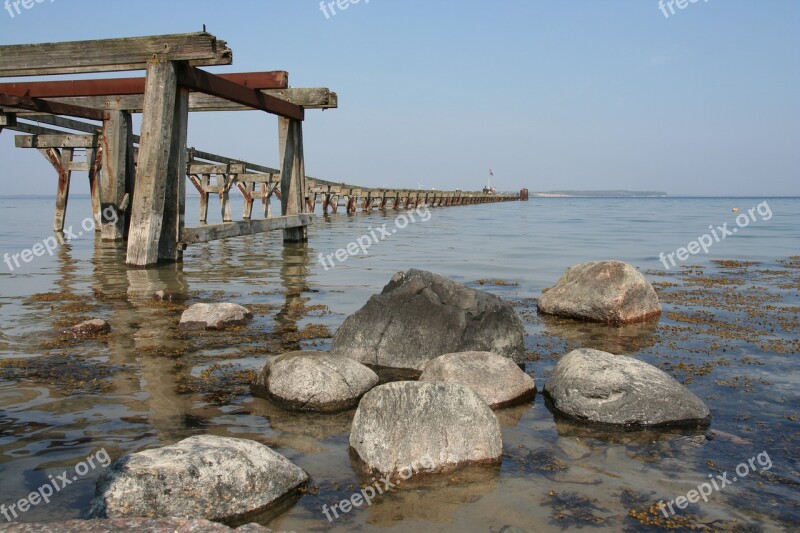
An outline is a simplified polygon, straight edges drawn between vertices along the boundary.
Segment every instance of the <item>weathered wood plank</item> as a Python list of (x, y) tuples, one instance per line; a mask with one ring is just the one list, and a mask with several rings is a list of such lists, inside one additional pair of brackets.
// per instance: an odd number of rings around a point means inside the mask
[(129, 166), (129, 160), (132, 156), (133, 145), (132, 138), (132, 119), (130, 114), (122, 111), (111, 111), (104, 127), (102, 157), (102, 176), (100, 184), (99, 193), (103, 216), (101, 231), (101, 239), (112, 241), (125, 239), (126, 218), (127, 214), (119, 208), (127, 192)]
[[(325, 88), (290, 88), (288, 89), (259, 89), (259, 92), (308, 109), (329, 109), (338, 107), (338, 95)], [(122, 95), (98, 96), (42, 97), (46, 101), (99, 109), (119, 109), (131, 112), (142, 112), (143, 96), (139, 95)], [(192, 92), (189, 98), (189, 108), (191, 112), (242, 111), (252, 110), (255, 108), (218, 97), (198, 92)], [(220, 77), (234, 81), (233, 76), (221, 75)]]
[(112, 39), (0, 46), (0, 76), (8, 77), (119, 71), (147, 69), (148, 60), (157, 55), (172, 61), (191, 61), (196, 65), (228, 65), (232, 63), (232, 53), (225, 43), (207, 32)]
[(16, 114), (12, 113), (0, 113), (0, 127), (4, 127), (15, 126), (17, 125)]
[(37, 149), (46, 148), (94, 148), (98, 146), (98, 135), (85, 135), (61, 134), (59, 135), (24, 135), (15, 137), (15, 144), (17, 148), (33, 148)]
[(296, 105), (258, 91), (230, 81), (215, 75), (187, 65), (182, 65), (178, 72), (179, 84), (192, 90), (219, 97), (260, 110), (284, 117), (302, 121), (304, 117), (304, 111), (302, 107)]
[(184, 87), (178, 87), (176, 92), (173, 118), (172, 143), (170, 147), (170, 154), (167, 172), (167, 178), (163, 224), (159, 245), (159, 262), (176, 262), (182, 259), (183, 247), (179, 245), (180, 236), (185, 225), (186, 171), (188, 161), (187, 156), (188, 121), (189, 117), (188, 106), (189, 90)]
[(193, 163), (188, 165), (188, 174), (244, 174), (246, 170), (246, 166), (243, 164), (232, 163), (219, 165), (207, 164), (201, 164)]
[[(148, 65), (144, 110), (141, 134), (137, 176), (131, 215), (131, 223), (127, 251), (127, 264), (135, 266), (149, 266), (159, 263), (159, 244), (162, 232), (169, 167), (172, 154), (173, 131), (176, 107), (177, 81), (177, 74), (174, 62), (154, 59)], [(185, 171), (185, 165), (181, 170), (181, 176)]]
[(19, 109), (41, 113), (47, 113), (57, 115), (64, 115), (100, 121), (104, 120), (104, 112), (103, 110), (35, 98), (31, 98), (26, 96), (12, 96), (4, 94), (0, 94), (0, 107)]
[(286, 216), (209, 225), (195, 228), (184, 228), (181, 239), (182, 244), (187, 245), (229, 238), (256, 234), (276, 230), (286, 230), (292, 228), (304, 228), (313, 222), (313, 215), (307, 214)]
[[(281, 216), (293, 216), (303, 214), (305, 206), (305, 180), (304, 157), (302, 129), (302, 122), (298, 120), (291, 120), (280, 116), (279, 121), (279, 143), (282, 167), (281, 174)], [(307, 229), (303, 226), (284, 229), (284, 242), (307, 242)]]

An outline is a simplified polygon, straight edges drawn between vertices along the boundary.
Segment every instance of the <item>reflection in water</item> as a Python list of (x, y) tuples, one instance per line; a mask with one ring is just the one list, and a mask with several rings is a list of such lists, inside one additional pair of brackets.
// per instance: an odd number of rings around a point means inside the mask
[(655, 345), (658, 340), (656, 332), (658, 326), (659, 316), (643, 322), (623, 325), (612, 325), (595, 323), (557, 317), (541, 314), (540, 317), (548, 334), (563, 338), (570, 345), (570, 349), (585, 348), (591, 348), (619, 355), (633, 354), (644, 350)]

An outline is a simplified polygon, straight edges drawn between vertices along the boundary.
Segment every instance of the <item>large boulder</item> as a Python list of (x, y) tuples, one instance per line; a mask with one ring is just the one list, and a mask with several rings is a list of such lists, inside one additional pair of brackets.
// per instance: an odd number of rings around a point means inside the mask
[(281, 455), (262, 444), (248, 440), (204, 435), (191, 437), (170, 446), (147, 450), (126, 456), (112, 463), (101, 475), (97, 483), (96, 495), (87, 513), (87, 518), (126, 518), (133, 517), (156, 518), (169, 517), (217, 520), (229, 520), (266, 508), (310, 479), (308, 474)]
[(345, 320), (332, 340), (332, 351), (349, 356), (364, 364), (387, 367), (421, 370), (428, 361), (442, 354), (467, 351), (491, 351), (520, 363), (524, 360), (524, 326), (511, 305), (494, 295), (473, 289), (433, 273), (412, 269), (395, 275), (379, 295), (375, 295), (359, 310)]
[(660, 315), (661, 309), (657, 295), (653, 287), (637, 269), (630, 265), (621, 261), (596, 261), (580, 264), (569, 268), (553, 288), (549, 289), (538, 301), (538, 308), (541, 313), (582, 320), (618, 324), (642, 321)]
[(216, 303), (212, 304), (200, 303), (191, 306), (183, 312), (180, 321), (180, 328), (185, 329), (201, 329), (216, 330), (223, 329), (234, 326), (244, 325), (252, 316), (251, 312), (246, 308), (240, 305), (231, 303)]
[(450, 472), (464, 466), (476, 464), (495, 464), (501, 462), (502, 438), (499, 422), (490, 408), (477, 394), (464, 385), (454, 383), (405, 381), (390, 383), (374, 388), (362, 398), (353, 421), (349, 445), (365, 470), (392, 476), (422, 470), (428, 473)]
[(544, 392), (557, 412), (573, 419), (588, 422), (632, 426), (706, 425), (710, 420), (710, 412), (704, 403), (686, 387), (658, 368), (628, 356), (616, 355), (592, 349), (580, 349), (563, 356), (556, 365), (544, 388)]
[(463, 384), (478, 394), (493, 410), (535, 397), (536, 388), (534, 380), (510, 359), (488, 352), (472, 352), (445, 354), (426, 363), (419, 381), (438, 381)]
[(378, 375), (367, 367), (348, 357), (315, 351), (296, 351), (283, 354), (272, 359), (261, 369), (251, 387), (253, 395), (269, 399), (285, 409), (301, 411), (334, 412), (355, 408), (362, 396), (379, 383)]

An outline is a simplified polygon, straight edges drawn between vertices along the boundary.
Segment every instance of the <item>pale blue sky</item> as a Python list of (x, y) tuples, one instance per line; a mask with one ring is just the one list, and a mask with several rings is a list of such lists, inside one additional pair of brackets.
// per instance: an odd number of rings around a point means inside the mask
[[(793, 0), (701, 0), (665, 18), (657, 0), (576, 1), (502, 1), (364, 0), (327, 19), (315, 0), (249, 1), (155, 1), (47, 0), (13, 18), (0, 10), (0, 44), (75, 40), (197, 31), (206, 23), (209, 32), (228, 42), (234, 53), (234, 64), (211, 71), (288, 70), (292, 86), (327, 86), (339, 93), (339, 110), (309, 111), (305, 128), (307, 173), (323, 178), (367, 185), (476, 189), (482, 187), (491, 166), (499, 189), (612, 189), (663, 190), (673, 194), (726, 195), (800, 195), (800, 2)], [(189, 143), (199, 148), (271, 165), (277, 165), (276, 119), (260, 112), (192, 114)], [(13, 149), (13, 133), (0, 134), (0, 176), (3, 194), (53, 194), (55, 174), (36, 152)], [(85, 192), (85, 180), (77, 175), (75, 192)]]

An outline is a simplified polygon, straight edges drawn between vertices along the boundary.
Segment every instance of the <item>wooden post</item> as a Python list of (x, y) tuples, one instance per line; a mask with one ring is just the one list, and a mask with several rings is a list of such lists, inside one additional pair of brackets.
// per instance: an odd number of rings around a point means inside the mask
[(232, 221), (232, 213), (229, 196), (230, 183), (232, 182), (227, 175), (219, 174), (217, 176), (218, 194), (220, 201), (220, 211), (223, 223)]
[(39, 151), (51, 164), (58, 173), (58, 183), (54, 224), (53, 229), (58, 232), (62, 232), (64, 228), (64, 223), (68, 202), (71, 173), (70, 167), (74, 156), (74, 149), (70, 148), (64, 148), (60, 151), (54, 148), (39, 149)]
[(176, 249), (183, 213), (178, 213), (183, 201), (181, 191), (185, 193), (184, 182), (186, 150), (185, 143), (188, 118), (188, 91), (181, 90), (182, 97), (178, 98), (176, 63), (160, 58), (154, 58), (148, 61), (136, 185), (131, 215), (131, 225), (127, 250), (127, 264), (135, 266), (146, 266), (155, 265), (162, 259), (178, 260), (180, 252)]
[(88, 167), (88, 177), (93, 217), (96, 232), (101, 232), (102, 224), (101, 202), (99, 194), (100, 184), (100, 174), (102, 167), (103, 151), (102, 147), (98, 148), (86, 148), (86, 160)]
[[(302, 122), (298, 120), (279, 117), (279, 135), (281, 162), (281, 208), (282, 216), (298, 215), (304, 213), (305, 201), (305, 178), (302, 127)], [(283, 229), (284, 242), (307, 242), (307, 227), (302, 227)]]
[(133, 191), (128, 189), (128, 185), (131, 181), (129, 174), (133, 172), (133, 142), (131, 117), (130, 113), (118, 110), (111, 110), (107, 112), (108, 117), (104, 122), (101, 153), (102, 161), (102, 171), (98, 189), (102, 217), (100, 229), (102, 240), (116, 241), (124, 239), (126, 235), (126, 212), (121, 208), (126, 194), (132, 195)]

